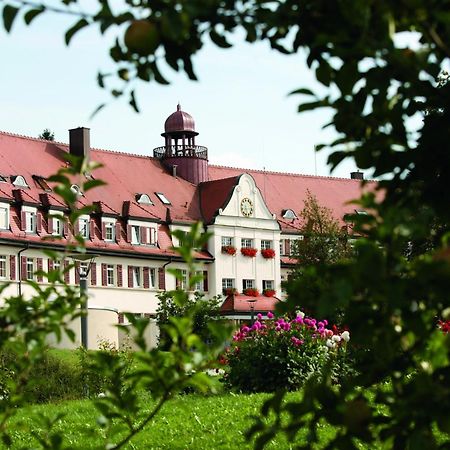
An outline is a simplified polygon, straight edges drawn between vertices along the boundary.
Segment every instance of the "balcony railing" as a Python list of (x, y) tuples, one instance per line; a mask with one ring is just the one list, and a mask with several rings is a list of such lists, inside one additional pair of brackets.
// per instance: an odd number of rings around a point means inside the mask
[(207, 147), (195, 145), (191, 145), (183, 147), (179, 145), (178, 146), (172, 145), (154, 148), (153, 153), (154, 157), (160, 159), (180, 156), (185, 157), (192, 157), (202, 159), (208, 159), (208, 151)]

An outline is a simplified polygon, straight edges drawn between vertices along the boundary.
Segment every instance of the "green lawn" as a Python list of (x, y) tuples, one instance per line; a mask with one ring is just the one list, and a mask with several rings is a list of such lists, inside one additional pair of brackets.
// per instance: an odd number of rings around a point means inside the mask
[[(243, 395), (228, 394), (213, 396), (188, 395), (180, 396), (167, 403), (155, 420), (139, 435), (134, 438), (127, 449), (237, 449), (252, 448), (252, 444), (245, 440), (244, 433), (251, 423), (250, 416), (258, 414), (261, 404), (269, 396), (265, 394)], [(68, 401), (57, 405), (46, 405), (23, 408), (11, 422), (13, 449), (36, 447), (36, 441), (32, 433), (42, 433), (42, 427), (36, 418), (39, 413), (54, 417), (59, 413), (66, 413), (57, 423), (54, 429), (63, 431), (66, 447), (81, 449), (93, 449), (104, 448), (105, 440), (100, 427), (96, 424), (97, 412), (89, 401)], [(282, 436), (278, 436), (267, 448), (276, 449), (288, 449), (292, 447)], [(332, 428), (323, 429), (325, 439), (333, 434)], [(290, 398), (298, 397), (300, 394), (290, 394)]]

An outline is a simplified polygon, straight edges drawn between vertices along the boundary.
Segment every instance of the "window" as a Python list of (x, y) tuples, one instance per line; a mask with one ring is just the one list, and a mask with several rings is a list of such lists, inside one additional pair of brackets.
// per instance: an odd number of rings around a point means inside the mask
[(14, 186), (20, 187), (24, 187), (28, 188), (29, 187), (24, 177), (19, 175), (18, 176), (12, 177), (12, 182)]
[(74, 184), (75, 185), (72, 185), (70, 189), (71, 189), (73, 193), (74, 193), (78, 196), (77, 197), (83, 196), (83, 192), (82, 194), (80, 187), (78, 185)]
[(141, 287), (143, 286), (142, 277), (142, 268), (140, 267), (133, 267), (132, 271), (133, 281), (133, 286), (136, 287)]
[(34, 278), (34, 271), (35, 273), (34, 266), (34, 259), (32, 258), (26, 258), (26, 279), (29, 280), (33, 280)]
[(105, 222), (105, 235), (104, 237), (105, 241), (114, 241), (115, 239), (115, 224), (112, 222)]
[(222, 237), (222, 247), (234, 246), (233, 245), (233, 238), (231, 237)]
[(157, 192), (155, 192), (155, 193), (162, 203), (166, 205), (171, 205), (171, 203), (166, 197), (163, 193)]
[(251, 239), (246, 238), (242, 238), (241, 241), (241, 247), (244, 248), (253, 248), (253, 240)]
[(2, 175), (0, 175), (0, 182), (8, 182), (7, 177)]
[(25, 231), (28, 233), (36, 233), (36, 213), (27, 211), (26, 213), (25, 211)]
[(187, 231), (179, 230), (178, 230), (180, 234), (180, 238), (178, 240), (178, 245), (179, 247), (183, 246), (183, 245), (186, 241), (186, 240), (188, 233)]
[(261, 240), (261, 248), (262, 250), (267, 249), (272, 249), (272, 241), (270, 240)]
[(2, 207), (0, 207), (0, 229), (9, 229), (9, 212), (8, 208)]
[(51, 192), (52, 190), (48, 184), (45, 178), (40, 176), (35, 175), (34, 174), (32, 178), (33, 178), (37, 186), (47, 192)]
[(84, 217), (80, 217), (82, 218), (79, 218), (79, 233), (82, 238), (87, 239), (89, 238), (89, 219)]
[(250, 279), (244, 279), (242, 280), (243, 286), (243, 290), (248, 289), (256, 287), (255, 286), (254, 280)]
[(115, 278), (114, 273), (115, 273), (114, 269), (114, 265), (107, 265), (106, 268), (106, 278), (107, 286), (114, 286), (115, 284)]
[(267, 289), (273, 290), (274, 288), (274, 284), (273, 280), (263, 280), (262, 285), (263, 291)]
[(297, 218), (297, 217), (294, 211), (290, 209), (287, 209), (282, 211), (282, 217), (286, 219), (293, 219)]
[(132, 227), (131, 225), (131, 243), (137, 245), (141, 243), (141, 237), (140, 226), (133, 225)]
[(156, 269), (154, 268), (149, 268), (149, 288), (156, 288)]
[(61, 218), (53, 217), (54, 218), (49, 219), (53, 221), (53, 235), (62, 236), (63, 232), (63, 223)]
[(176, 283), (177, 289), (186, 290), (188, 286), (188, 283), (187, 270), (183, 269), (177, 269), (177, 276)]
[(6, 256), (2, 255), (0, 257), (0, 279), (6, 279), (7, 277), (7, 269)]
[(228, 278), (223, 278), (222, 281), (222, 290), (225, 295), (227, 292), (227, 290), (232, 290), (234, 287), (234, 279)]
[(201, 271), (196, 271), (195, 275), (197, 276), (201, 276), (201, 279), (195, 283), (194, 287), (194, 291), (198, 291), (203, 292), (204, 290), (204, 285), (203, 272)]

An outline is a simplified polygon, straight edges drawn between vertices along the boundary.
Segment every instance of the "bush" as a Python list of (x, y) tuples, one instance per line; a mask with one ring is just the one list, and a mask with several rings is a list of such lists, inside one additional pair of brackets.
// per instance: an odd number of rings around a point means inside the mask
[(244, 392), (273, 392), (280, 389), (294, 390), (300, 388), (307, 379), (313, 374), (320, 375), (321, 370), (328, 361), (333, 364), (333, 378), (336, 383), (342, 375), (348, 374), (349, 368), (346, 359), (346, 349), (350, 336), (348, 331), (340, 332), (334, 325), (331, 329), (327, 328), (328, 322), (306, 317), (300, 312), (294, 320), (288, 320), (281, 318), (275, 320), (273, 314), (268, 313), (269, 320), (263, 321), (260, 313), (252, 327), (244, 326), (234, 335), (232, 344), (227, 350), (225, 358), (221, 360), (229, 366), (224, 380), (229, 387)]

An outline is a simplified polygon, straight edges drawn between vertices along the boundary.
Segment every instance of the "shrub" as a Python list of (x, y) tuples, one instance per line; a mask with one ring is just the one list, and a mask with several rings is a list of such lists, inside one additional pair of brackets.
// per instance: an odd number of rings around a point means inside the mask
[(224, 359), (228, 367), (225, 377), (225, 381), (228, 387), (244, 392), (273, 392), (281, 389), (294, 390), (300, 388), (313, 373), (320, 376), (321, 370), (327, 362), (332, 363), (334, 367), (334, 382), (338, 381), (339, 377), (347, 373), (346, 349), (350, 336), (348, 331), (340, 332), (335, 326), (331, 329), (327, 328), (328, 322), (306, 317), (300, 312), (294, 320), (287, 320), (283, 318), (275, 319), (273, 314), (269, 312), (267, 321), (263, 321), (261, 313), (257, 315), (257, 319), (251, 327), (245, 326), (235, 333), (232, 345), (228, 348)]

